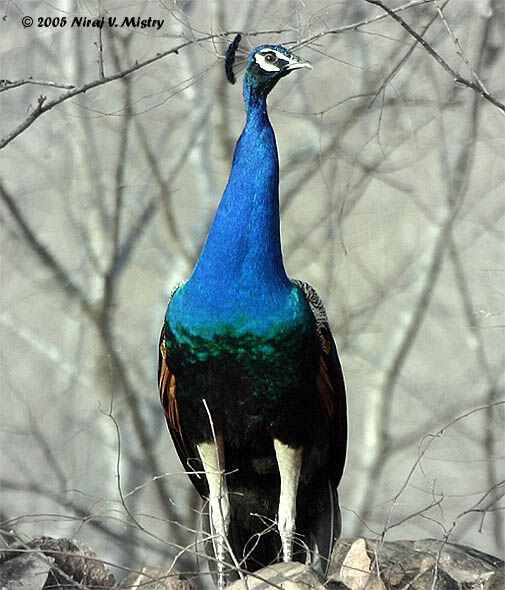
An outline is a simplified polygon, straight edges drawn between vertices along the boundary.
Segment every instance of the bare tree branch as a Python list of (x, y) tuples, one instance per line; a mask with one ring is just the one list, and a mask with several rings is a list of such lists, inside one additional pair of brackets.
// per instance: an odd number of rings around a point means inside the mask
[[(293, 49), (313, 43), (326, 36), (339, 34), (350, 31), (354, 31), (373, 23), (380, 21), (388, 17), (385, 15), (379, 15), (379, 16), (363, 19), (354, 23), (330, 29), (326, 29), (316, 34), (301, 40), (294, 45)], [(393, 12), (398, 13), (420, 5), (432, 3), (435, 0), (412, 0), (394, 9)]]
[[(372, 104), (382, 91), (395, 77), (402, 67), (410, 57), (414, 51), (418, 44), (417, 39), (411, 46), (402, 58), (396, 65), (388, 75), (383, 82), (380, 87), (377, 91), (373, 99), (370, 104)], [(437, 20), (437, 15), (433, 15), (432, 17), (423, 29), (420, 36), (423, 37), (427, 32), (430, 28), (433, 23)], [(447, 5), (450, 0), (446, 0), (440, 10), (442, 10)]]
[(435, 0), (436, 9), (438, 14), (450, 36), (457, 49), (457, 53), (461, 58), (474, 78), (477, 84), (487, 92), (488, 91), (478, 74), (466, 56), (463, 51), (460, 43), (454, 32), (446, 19), (443, 11), (447, 4), (448, 0), (440, 7), (437, 0)]
[[(47, 97), (41, 95), (38, 100), (38, 105), (25, 120), (6, 136), (0, 140), (0, 149), (2, 149), (34, 123), (41, 115), (47, 112), (56, 106), (74, 97), (85, 93), (89, 90), (120, 79), (125, 77), (170, 55), (176, 55), (183, 49), (189, 46), (211, 40), (237, 34), (240, 31), (228, 31), (217, 34), (213, 34), (205, 35), (196, 39), (184, 42), (166, 51), (159, 53), (152, 57), (142, 61), (138, 61), (132, 66), (108, 76), (101, 77), (92, 81), (88, 82), (61, 95), (47, 102)], [(275, 31), (260, 31), (248, 33), (250, 35), (257, 35), (282, 32), (285, 29), (280, 29)]]
[(91, 317), (95, 318), (95, 310), (82, 291), (72, 280), (66, 271), (49, 251), (38, 239), (32, 228), (28, 224), (14, 200), (3, 184), (0, 178), (0, 197), (8, 209), (14, 219), (24, 238), (32, 251), (51, 272), (63, 291), (78, 303), (86, 312)]
[(491, 94), (478, 82), (473, 82), (463, 77), (451, 67), (429, 43), (424, 40), (422, 36), (417, 33), (406, 21), (393, 10), (388, 7), (380, 0), (364, 0), (367, 2), (378, 6), (388, 14), (395, 20), (412, 36), (416, 39), (418, 43), (422, 45), (425, 50), (438, 62), (440, 66), (452, 76), (455, 83), (461, 84), (475, 91), (480, 95), (502, 111), (505, 115), (505, 104), (501, 102)]

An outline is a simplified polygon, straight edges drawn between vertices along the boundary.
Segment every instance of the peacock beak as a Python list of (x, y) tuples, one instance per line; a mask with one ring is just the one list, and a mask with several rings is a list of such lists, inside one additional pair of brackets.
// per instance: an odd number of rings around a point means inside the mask
[(313, 69), (312, 64), (307, 60), (305, 60), (295, 55), (291, 55), (289, 58), (289, 62), (285, 69), (290, 71), (303, 68)]

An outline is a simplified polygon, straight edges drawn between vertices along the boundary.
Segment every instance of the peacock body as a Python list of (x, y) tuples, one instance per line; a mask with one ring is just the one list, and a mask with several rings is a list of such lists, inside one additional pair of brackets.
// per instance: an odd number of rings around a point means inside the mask
[[(283, 46), (260, 46), (250, 54), (243, 82), (247, 121), (236, 147), (230, 177), (198, 261), (189, 280), (175, 289), (169, 302), (160, 341), (159, 381), (162, 401), (176, 449), (201, 497), (210, 499), (210, 529), (220, 540), (213, 542), (216, 555), (222, 562), (231, 548), (242, 568), (254, 570), (280, 558), (305, 560), (307, 548), (327, 560), (340, 528), (337, 487), (342, 473), (346, 449), (346, 418), (344, 385), (337, 352), (320, 299), (310, 285), (289, 279), (284, 268), (280, 239), (279, 202), (279, 166), (275, 136), (267, 114), (266, 97), (278, 80), (297, 68), (308, 66)], [(224, 566), (219, 567), (219, 585), (224, 585)], [(295, 530), (298, 541), (292, 552)]]

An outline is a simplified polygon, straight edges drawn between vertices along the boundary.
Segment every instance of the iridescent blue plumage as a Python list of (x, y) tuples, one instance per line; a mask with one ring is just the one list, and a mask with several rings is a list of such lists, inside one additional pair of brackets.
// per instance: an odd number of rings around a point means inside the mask
[[(266, 97), (278, 81), (292, 71), (309, 65), (282, 46), (262, 45), (250, 54), (244, 78), (244, 97), (247, 120), (236, 147), (230, 177), (198, 261), (189, 280), (174, 291), (170, 299), (160, 341), (159, 385), (162, 401), (176, 449), (186, 468), (194, 467), (199, 457), (207, 477), (189, 476), (202, 497), (210, 497), (212, 530), (215, 534), (214, 551), (220, 563), (226, 555), (224, 535), (244, 568), (252, 570), (276, 560), (281, 550), (284, 560), (305, 558), (305, 549), (292, 548), (295, 529), (311, 552), (317, 547), (323, 561), (328, 558), (339, 531), (337, 487), (344, 467), (346, 439), (345, 392), (337, 352), (320, 299), (310, 285), (289, 279), (284, 268), (280, 239), (279, 202), (279, 165), (275, 136), (267, 114)], [(237, 43), (227, 53), (227, 77), (233, 79), (231, 67)], [(279, 532), (264, 533), (265, 522), (277, 520)], [(214, 478), (218, 467), (230, 473), (217, 484)], [(224, 585), (224, 566), (219, 566), (218, 584)], [(251, 554), (245, 556), (251, 542), (256, 542)]]
[[(177, 331), (181, 325), (191, 332), (202, 334), (202, 329), (210, 334), (231, 328), (237, 333), (249, 332), (257, 334), (270, 330), (273, 323), (297, 324), (308, 321), (310, 311), (299, 290), (288, 278), (285, 271), (281, 251), (279, 221), (279, 165), (275, 136), (267, 114), (266, 96), (277, 80), (277, 76), (261, 80), (248, 67), (244, 82), (244, 95), (247, 117), (246, 125), (237, 144), (230, 177), (203, 249), (190, 279), (175, 295), (168, 312), (167, 319), (171, 328)], [(249, 58), (249, 66), (254, 64), (254, 56), (259, 50), (271, 47), (286, 52), (281, 46), (265, 46), (256, 49)]]

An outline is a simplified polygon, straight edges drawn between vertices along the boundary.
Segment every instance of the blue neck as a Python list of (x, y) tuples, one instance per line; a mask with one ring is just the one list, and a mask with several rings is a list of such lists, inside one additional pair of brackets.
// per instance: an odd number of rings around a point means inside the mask
[(247, 82), (244, 87), (247, 116), (246, 125), (237, 144), (229, 180), (202, 251), (189, 281), (177, 291), (169, 307), (167, 318), (173, 330), (211, 336), (217, 333), (242, 333), (265, 334), (282, 325), (290, 325), (306, 319), (306, 305), (285, 272), (281, 251), (278, 184), (279, 180), (279, 167), (275, 136), (267, 115), (266, 96), (261, 97)]
[(247, 105), (247, 122), (236, 148), (230, 177), (205, 244), (190, 281), (204, 282), (207, 286), (222, 292), (223, 288), (234, 291), (239, 287), (244, 290), (260, 284), (273, 288), (285, 285), (287, 280), (282, 259), (280, 238), (279, 203), (278, 187), (279, 179), (278, 157), (274, 132), (268, 119), (265, 99)]

